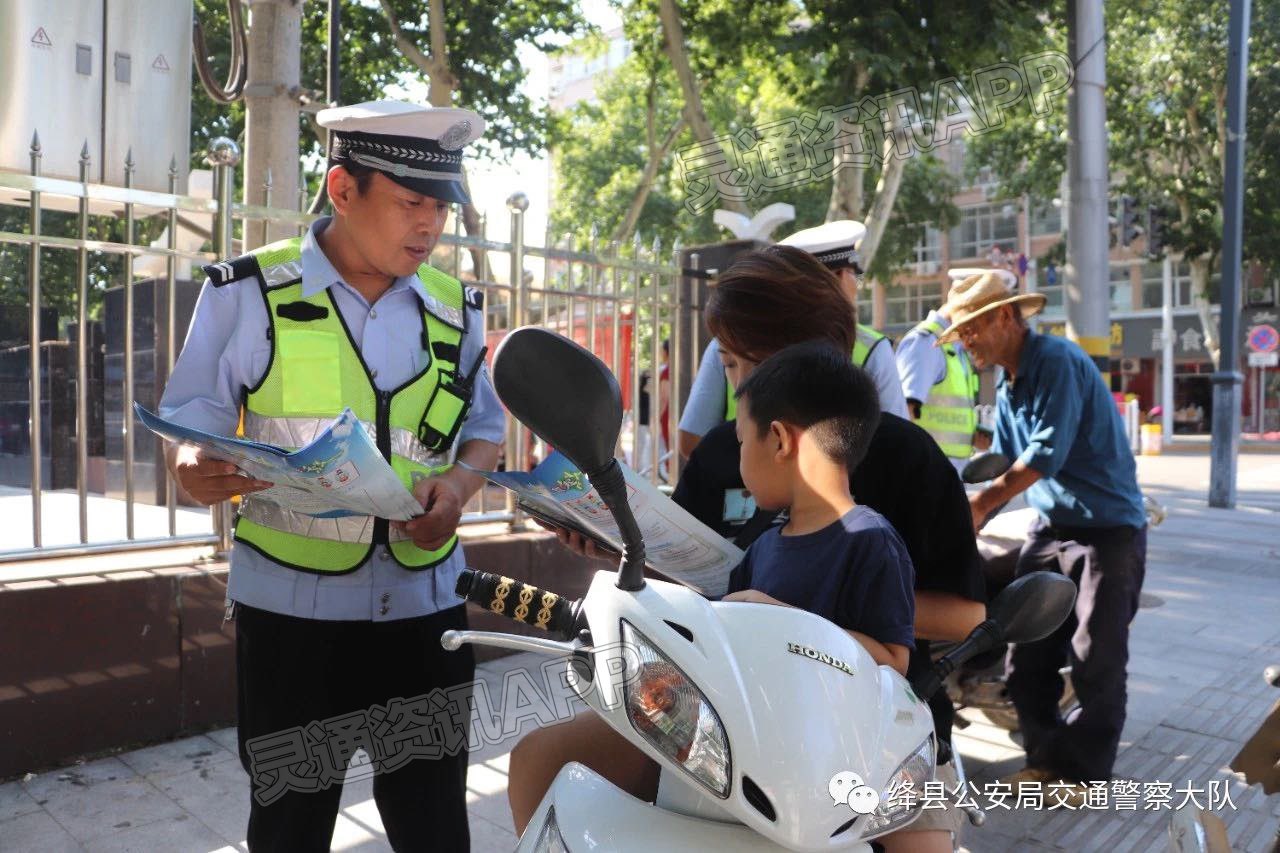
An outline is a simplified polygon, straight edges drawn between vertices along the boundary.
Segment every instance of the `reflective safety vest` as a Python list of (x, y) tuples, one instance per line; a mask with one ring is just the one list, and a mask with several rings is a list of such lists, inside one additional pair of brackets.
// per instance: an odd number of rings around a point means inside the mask
[[(930, 389), (927, 401), (922, 404), (918, 424), (932, 435), (946, 456), (958, 459), (967, 459), (972, 453), (973, 436), (978, 424), (977, 416), (974, 408), (978, 391), (979, 377), (966, 356), (951, 343), (940, 346), (945, 358), (945, 373), (943, 378)], [(938, 338), (944, 331), (941, 323), (926, 320), (914, 327), (917, 332)]]
[[(874, 349), (886, 336), (870, 327), (859, 324), (856, 327), (855, 343), (852, 353), (852, 362), (859, 367), (864, 367)], [(736, 419), (736, 393), (726, 378), (726, 400), (724, 421), (731, 421)]]
[[(267, 372), (256, 387), (244, 389), (244, 433), (247, 438), (292, 449), (308, 444), (348, 406), (364, 425), (407, 489), (424, 477), (450, 470), (456, 451), (452, 443), (469, 407), (469, 392), (461, 402), (455, 400), (461, 344), (466, 324), (466, 295), (459, 281), (425, 264), (417, 271), (428, 297), (421, 316), (428, 367), (393, 391), (378, 390), (327, 289), (304, 297), (299, 237), (267, 245), (246, 256), (206, 268), (212, 280), (220, 285), (255, 276), (267, 309), (272, 352)], [(406, 569), (423, 570), (444, 561), (457, 546), (456, 535), (438, 550), (421, 549), (384, 519), (365, 516), (326, 518), (304, 515), (249, 495), (241, 499), (234, 539), (285, 566), (312, 573), (337, 574), (352, 572), (369, 558), (375, 546), (386, 545), (397, 562)]]

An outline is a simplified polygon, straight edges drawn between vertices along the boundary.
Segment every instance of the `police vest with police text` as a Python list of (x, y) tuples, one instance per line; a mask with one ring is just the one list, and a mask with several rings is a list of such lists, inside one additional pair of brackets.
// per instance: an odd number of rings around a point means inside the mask
[[(205, 267), (216, 286), (255, 277), (267, 310), (272, 351), (268, 370), (255, 387), (244, 389), (243, 430), (246, 438), (291, 449), (306, 445), (348, 406), (369, 432), (405, 487), (411, 490), (418, 480), (450, 470), (456, 451), (452, 442), (471, 402), (447, 394), (458, 382), (461, 345), (466, 326), (466, 292), (459, 281), (425, 264), (416, 273), (426, 292), (421, 318), (427, 366), (395, 390), (378, 390), (327, 288), (305, 297), (303, 291), (300, 237), (267, 245), (241, 258)], [(317, 517), (305, 515), (250, 495), (241, 499), (234, 539), (287, 567), (314, 573), (339, 574), (353, 571), (367, 560), (376, 546), (386, 546), (395, 560), (407, 570), (427, 569), (445, 560), (457, 546), (456, 535), (438, 549), (421, 549), (384, 519), (369, 516)]]
[[(930, 388), (927, 401), (922, 404), (918, 424), (932, 435), (944, 454), (951, 458), (966, 459), (971, 455), (973, 438), (978, 422), (974, 407), (978, 390), (979, 379), (968, 359), (952, 342), (940, 347), (945, 359), (944, 377)], [(926, 320), (917, 325), (914, 331), (937, 338), (945, 331), (939, 322)]]

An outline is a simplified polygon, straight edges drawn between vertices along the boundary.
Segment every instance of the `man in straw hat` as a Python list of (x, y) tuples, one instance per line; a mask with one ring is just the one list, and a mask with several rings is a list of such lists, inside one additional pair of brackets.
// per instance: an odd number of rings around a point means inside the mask
[[(948, 306), (943, 304), (902, 337), (896, 352), (897, 368), (909, 412), (914, 420), (931, 434), (958, 471), (962, 470), (979, 439), (979, 423), (975, 408), (979, 382), (978, 376), (962, 346), (956, 341), (935, 347), (938, 338), (951, 324)], [(968, 268), (956, 268), (946, 271), (953, 284), (975, 275), (990, 272), (1001, 277), (1010, 292), (1017, 286), (1017, 279), (1012, 272), (1003, 269), (991, 270)]]
[[(940, 346), (959, 338), (976, 367), (999, 366), (994, 449), (1015, 460), (1011, 469), (970, 500), (975, 529), (995, 509), (1022, 491), (1041, 517), (1030, 531), (1018, 562), (1018, 574), (1043, 569), (1063, 572), (1078, 585), (1074, 614), (1048, 639), (1014, 646), (1009, 655), (1007, 686), (1019, 715), (1028, 765), (1010, 780), (1016, 784), (1060, 781), (1075, 785), (1069, 795), (1083, 797), (1083, 782), (1110, 778), (1125, 717), (1129, 625), (1137, 611), (1146, 558), (1146, 521), (1133, 458), (1117, 408), (1094, 361), (1069, 339), (1031, 332), (1025, 320), (1045, 307), (1042, 294), (1011, 294), (997, 274), (986, 273), (966, 278), (954, 286), (946, 304), (952, 325), (938, 337)], [(1064, 687), (1059, 670), (1069, 662), (1080, 707), (1067, 721), (1058, 716), (1058, 700)]]

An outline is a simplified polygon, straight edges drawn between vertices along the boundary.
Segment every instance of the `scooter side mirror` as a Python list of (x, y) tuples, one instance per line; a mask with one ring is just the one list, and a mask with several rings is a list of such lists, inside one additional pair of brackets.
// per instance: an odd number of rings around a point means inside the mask
[(621, 429), (622, 415), (621, 389), (612, 372), (594, 354), (567, 338), (541, 328), (525, 326), (508, 333), (494, 355), (493, 380), (497, 394), (510, 413), (567, 458), (586, 475), (616, 521), (623, 540), (623, 556), (618, 575), (617, 587), (633, 591), (644, 587), (645, 552), (643, 538), (627, 500), (625, 475), (613, 455)]
[(972, 485), (986, 482), (1002, 475), (1011, 467), (1012, 463), (1010, 459), (1003, 454), (993, 451), (980, 454), (973, 457), (966, 463), (961, 472), (961, 478), (964, 483)]
[(1017, 578), (996, 597), (989, 608), (990, 617), (1000, 628), (1007, 642), (1018, 643), (1034, 642), (1048, 636), (1064, 622), (1072, 610), (1076, 595), (1076, 586), (1070, 579), (1056, 572), (1036, 571)]
[(1062, 574), (1038, 570), (1016, 579), (995, 598), (988, 609), (988, 618), (976, 627), (964, 640), (929, 669), (917, 675), (911, 684), (917, 695), (926, 701), (941, 689), (943, 680), (960, 665), (980, 654), (992, 651), (1005, 642), (1025, 643), (1043, 639), (1059, 627), (1071, 612), (1076, 596), (1076, 585)]
[(514, 330), (503, 339), (494, 356), (493, 379), (496, 392), (510, 413), (561, 453), (589, 476), (606, 468), (612, 461), (622, 422), (622, 404), (620, 387), (612, 372), (593, 354), (569, 339), (541, 328), (527, 326)]

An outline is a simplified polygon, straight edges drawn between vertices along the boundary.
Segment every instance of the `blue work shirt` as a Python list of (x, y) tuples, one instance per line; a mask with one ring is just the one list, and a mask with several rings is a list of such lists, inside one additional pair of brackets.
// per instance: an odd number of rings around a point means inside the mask
[[(463, 603), (454, 591), (457, 577), (466, 564), (460, 543), (451, 556), (431, 570), (409, 571), (396, 564), (386, 547), (377, 547), (367, 561), (351, 573), (327, 576), (298, 571), (281, 565), (249, 547), (233, 546), (227, 596), (235, 602), (281, 614), (324, 620), (362, 620), (385, 621), (427, 615)], [(182, 424), (222, 435), (233, 435), (238, 425), (243, 389), (256, 386), (268, 370), (272, 347), (267, 337), (269, 320), (257, 280), (252, 278), (217, 287), (206, 281), (198, 299), (188, 334), (158, 408), (161, 416)], [(425, 368), (427, 357), (421, 346), (421, 314), (426, 290), (416, 276), (399, 277), (372, 305), (342, 279), (320, 248), (314, 235), (328, 223), (327, 217), (314, 223), (303, 238), (301, 249), (304, 295), (313, 295), (326, 287), (378, 389), (393, 390)], [(476, 380), (472, 408), (457, 437), (457, 447), (476, 439), (501, 444), (505, 433), (505, 416), (484, 368)], [(482, 316), (469, 306), (468, 331), (462, 340), (460, 365), (473, 365), (484, 345)]]
[(1043, 476), (1027, 490), (1027, 500), (1050, 524), (1071, 527), (1143, 527), (1146, 523), (1142, 498), (1136, 479), (1136, 465), (1117, 407), (1093, 361), (1073, 342), (1060, 337), (1028, 332), (1013, 382), (1002, 369), (998, 373), (996, 427), (992, 449), (1020, 461)]

